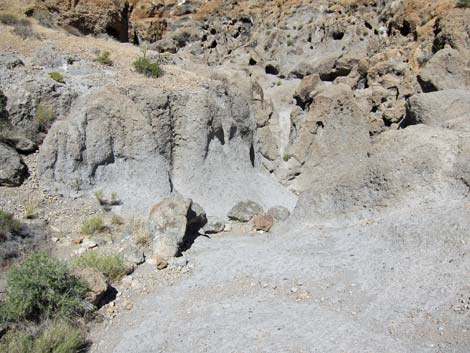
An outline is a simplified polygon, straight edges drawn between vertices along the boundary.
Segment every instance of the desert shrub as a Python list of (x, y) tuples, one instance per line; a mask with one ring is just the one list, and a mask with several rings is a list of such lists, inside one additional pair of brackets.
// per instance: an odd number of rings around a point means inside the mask
[(35, 123), (37, 124), (40, 130), (45, 131), (49, 128), (54, 118), (54, 111), (52, 107), (48, 105), (39, 103), (41, 104), (37, 105), (34, 118)]
[(470, 0), (459, 0), (456, 6), (459, 8), (470, 8)]
[(21, 223), (13, 217), (13, 215), (4, 211), (0, 209), (0, 242), (5, 240), (9, 238), (12, 234), (18, 233), (21, 229)]
[(79, 329), (76, 328), (64, 321), (58, 321), (53, 323), (46, 329), (34, 340), (32, 352), (35, 353), (75, 353), (85, 346), (85, 342)]
[(13, 330), (8, 332), (4, 335), (0, 341), (0, 352), (17, 353), (30, 353), (33, 351), (34, 337), (29, 331), (25, 329), (23, 330)]
[[(111, 193), (109, 198), (106, 198), (101, 190), (95, 192), (95, 196), (101, 206), (115, 206), (120, 204), (120, 200), (118, 198), (116, 193), (114, 192)], [(105, 208), (105, 210), (110, 210), (107, 208)]]
[(36, 35), (32, 28), (30, 21), (27, 19), (20, 19), (14, 26), (13, 33), (14, 33), (24, 39), (29, 38), (37, 36)]
[(99, 215), (97, 215), (85, 220), (81, 227), (81, 233), (87, 235), (93, 235), (104, 231), (106, 228), (103, 217)]
[(112, 219), (111, 220), (111, 224), (113, 225), (120, 226), (118, 225), (123, 225), (125, 223), (123, 218), (117, 215), (113, 215)]
[(294, 41), (292, 39), (288, 39), (290, 40), (287, 40), (287, 46), (289, 46), (289, 47), (294, 45)]
[(141, 220), (132, 220), (131, 224), (132, 236), (134, 243), (140, 247), (148, 247), (151, 243), (151, 236), (149, 231), (146, 225), (146, 222)]
[(32, 17), (36, 19), (40, 25), (41, 25), (48, 28), (53, 28), (55, 25), (54, 17), (53, 16), (49, 11), (45, 10), (35, 10), (33, 14), (32, 13)]
[(18, 17), (16, 15), (8, 13), (4, 13), (0, 14), (0, 23), (2, 23), (6, 25), (10, 25), (11, 26), (17, 24), (19, 21)]
[(59, 317), (64, 318), (71, 318), (86, 313), (90, 308), (85, 299), (88, 290), (85, 284), (79, 279), (71, 274), (65, 263), (44, 253), (36, 253), (31, 256), (21, 265), (11, 270), (8, 275), (7, 290), (5, 299), (1, 304), (0, 314), (4, 320), (11, 321), (25, 320), (32, 321), (37, 321)]
[(110, 196), (110, 204), (116, 204), (118, 201), (117, 194), (114, 192), (112, 192)]
[(55, 81), (59, 83), (65, 83), (64, 77), (58, 72), (49, 72), (48, 74), (50, 78), (51, 78)]
[(97, 59), (101, 64), (109, 66), (113, 65), (113, 61), (110, 58), (110, 54), (112, 54), (108, 51), (105, 51), (97, 55)]
[(32, 328), (19, 330), (11, 330), (4, 336), (0, 342), (0, 351), (12, 353), (75, 353), (81, 350), (86, 344), (80, 330), (76, 328), (69, 323), (64, 321), (56, 321), (50, 323), (43, 328), (36, 329)]
[(133, 65), (136, 71), (148, 77), (156, 78), (160, 76), (161, 74), (161, 70), (158, 62), (153, 62), (147, 58), (143, 57), (141, 57), (133, 63)]
[(95, 195), (96, 198), (101, 205), (104, 204), (104, 195), (102, 191), (100, 190), (98, 191), (96, 191), (94, 195)]
[(25, 207), (25, 211), (24, 212), (25, 218), (30, 219), (34, 219), (37, 215), (38, 201), (32, 198), (31, 198), (27, 200), (24, 207)]
[(286, 163), (290, 158), (289, 154), (285, 153), (283, 156), (283, 159)]
[(118, 280), (127, 274), (127, 269), (122, 258), (116, 255), (112, 255), (104, 254), (92, 251), (79, 256), (73, 260), (73, 266), (80, 268), (91, 268), (95, 269), (100, 272), (111, 281), (115, 281)]

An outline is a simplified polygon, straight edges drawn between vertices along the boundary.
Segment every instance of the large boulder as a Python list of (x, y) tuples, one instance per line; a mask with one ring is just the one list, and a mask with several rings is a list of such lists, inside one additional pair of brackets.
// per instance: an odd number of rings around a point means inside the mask
[(446, 48), (437, 52), (422, 70), (418, 78), (424, 92), (428, 92), (447, 89), (470, 88), (470, 61), (462, 55), (459, 51), (451, 48)]
[(0, 143), (0, 186), (18, 186), (22, 184), (25, 179), (28, 175), (28, 171), (26, 166), (23, 162), (19, 154), (11, 147), (3, 143)]
[(154, 257), (166, 261), (175, 256), (184, 249), (185, 243), (190, 242), (197, 236), (197, 231), (205, 225), (200, 221), (205, 220), (205, 213), (201, 208), (190, 199), (178, 195), (166, 198), (161, 201), (152, 208), (149, 217), (149, 229), (153, 237), (153, 251)]
[(78, 268), (72, 273), (86, 283), (89, 290), (87, 294), (87, 301), (94, 305), (98, 307), (101, 301), (105, 295), (107, 291), (109, 286), (106, 277), (102, 273), (97, 270), (93, 268)]
[(454, 89), (428, 93), (417, 94), (409, 98), (406, 105), (407, 111), (406, 117), (402, 123), (403, 127), (416, 124), (425, 124), (431, 126), (435, 126), (450, 127), (462, 129), (470, 129), (470, 91)]

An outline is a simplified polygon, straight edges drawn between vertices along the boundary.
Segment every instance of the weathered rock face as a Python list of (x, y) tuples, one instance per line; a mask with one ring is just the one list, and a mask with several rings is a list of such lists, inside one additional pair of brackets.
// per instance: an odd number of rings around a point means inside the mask
[(0, 186), (17, 186), (21, 185), (24, 180), (28, 175), (27, 167), (26, 166), (17, 152), (11, 147), (0, 142)]
[(108, 33), (113, 35), (122, 40), (127, 40), (127, 1), (99, 0), (86, 0), (72, 1), (50, 0), (37, 0), (37, 9), (45, 9), (54, 14), (58, 15), (58, 22), (64, 25), (69, 25), (79, 29), (83, 34), (96, 33)]
[(466, 90), (461, 90), (454, 89), (436, 92), (419, 94), (411, 96), (407, 103), (407, 113), (402, 125), (404, 127), (416, 124), (423, 124), (431, 126), (435, 126), (448, 127), (454, 129), (465, 130), (470, 128), (470, 91)]
[(313, 97), (314, 103), (307, 114), (293, 121), (298, 130), (293, 132), (293, 138), (286, 151), (287, 156), (285, 161), (289, 174), (287, 178), (292, 179), (296, 190), (303, 191), (309, 188), (316, 188), (320, 189), (329, 185), (334, 181), (349, 181), (363, 178), (363, 167), (370, 144), (368, 123), (359, 107), (354, 101), (352, 91), (346, 85), (341, 84), (333, 86), (326, 86), (317, 94)]
[(422, 70), (419, 76), (419, 81), (424, 92), (428, 92), (449, 89), (470, 89), (470, 60), (455, 49), (450, 48), (446, 48), (437, 52)]
[[(260, 202), (269, 206), (275, 205), (278, 198), (284, 199), (289, 207), (293, 206), (295, 197), (279, 187), (273, 179), (258, 169), (255, 150), (256, 124), (250, 96), (250, 83), (215, 71), (211, 79), (206, 79), (185, 90), (163, 88), (158, 86), (105, 87), (96, 89), (81, 97), (74, 105), (67, 119), (56, 122), (51, 129), (40, 151), (38, 167), (43, 186), (50, 189), (55, 188), (66, 192), (99, 188), (106, 192), (118, 192), (123, 204), (131, 208), (148, 210), (154, 201), (168, 194), (174, 189), (184, 195), (198, 200), (211, 214), (222, 216), (237, 201), (252, 195)], [(242, 175), (238, 170), (246, 170)]]
[[(17, 56), (5, 54), (0, 56), (0, 88), (3, 92), (1, 96), (2, 104), (1, 122), (0, 133), (5, 139), (10, 139), (14, 145), (21, 138), (23, 147), (18, 148), (23, 152), (35, 150), (37, 146), (24, 147), (24, 144), (41, 144), (49, 127), (57, 117), (67, 114), (72, 102), (79, 94), (80, 90), (79, 86), (65, 85), (60, 84), (48, 77), (46, 73), (38, 73), (29, 69), (22, 68), (23, 63)], [(60, 67), (67, 61), (58, 52), (49, 46), (45, 46), (36, 52), (31, 61), (33, 66), (52, 68)], [(11, 62), (21, 62), (21, 65), (12, 66)]]
[[(40, 11), (45, 9), (55, 15), (57, 23), (61, 25), (74, 27), (84, 34), (98, 34), (105, 33), (123, 42), (129, 41), (138, 44), (143, 41), (152, 42), (160, 40), (167, 31), (183, 27), (182, 33), (189, 33), (184, 28), (185, 16), (193, 12), (202, 5), (202, 1), (181, 2), (177, 1), (123, 0), (116, 1), (110, 0), (103, 1), (99, 0), (81, 0), (70, 2), (66, 2), (58, 0), (38, 0), (35, 8), (30, 12)], [(181, 42), (175, 41), (176, 48), (181, 47)]]
[(365, 167), (366, 172), (361, 179), (350, 179), (346, 185), (335, 181), (327, 189), (313, 189), (302, 194), (294, 212), (294, 218), (298, 218), (337, 217), (346, 214), (375, 212), (384, 207), (391, 207), (402, 202), (433, 202), (425, 201), (450, 196), (461, 197), (469, 191), (465, 183), (468, 178), (468, 168), (464, 166), (469, 157), (468, 151), (469, 139), (468, 133), (462, 133), (440, 128), (434, 128), (422, 125), (415, 125), (402, 130), (385, 132), (373, 143)]

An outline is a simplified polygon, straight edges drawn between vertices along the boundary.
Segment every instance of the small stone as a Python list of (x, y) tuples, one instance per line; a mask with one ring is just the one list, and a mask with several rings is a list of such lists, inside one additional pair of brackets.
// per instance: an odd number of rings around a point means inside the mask
[(98, 244), (94, 241), (87, 239), (88, 240), (84, 240), (81, 244), (82, 247), (88, 249), (92, 249), (98, 247)]
[(156, 265), (158, 270), (162, 270), (168, 267), (168, 262), (162, 257), (158, 256), (157, 255), (155, 259)]
[(133, 303), (128, 300), (127, 299), (124, 303), (124, 306), (125, 310), (131, 310), (133, 307)]
[(291, 290), (292, 293), (297, 293), (298, 289), (296, 287), (292, 287)]
[(83, 237), (79, 237), (81, 238), (73, 239), (72, 242), (73, 244), (78, 245), (79, 245), (83, 242), (84, 238)]
[(205, 234), (215, 234), (224, 231), (225, 225), (224, 221), (219, 218), (215, 217), (208, 217), (207, 221), (208, 222), (204, 225), (203, 230)]
[(290, 215), (290, 213), (288, 209), (282, 206), (276, 206), (271, 208), (267, 211), (267, 215), (271, 216), (275, 220), (279, 222), (285, 221)]

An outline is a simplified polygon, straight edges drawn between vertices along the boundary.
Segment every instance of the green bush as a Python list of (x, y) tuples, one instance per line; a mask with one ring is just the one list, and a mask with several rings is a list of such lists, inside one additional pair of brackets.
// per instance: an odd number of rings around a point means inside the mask
[(32, 352), (35, 353), (76, 353), (85, 346), (85, 342), (79, 330), (64, 321), (59, 321), (51, 324), (47, 329), (43, 331), (41, 335), (35, 339)]
[(40, 130), (45, 131), (49, 128), (54, 118), (54, 111), (52, 107), (48, 105), (44, 104), (38, 104), (36, 108), (36, 110), (34, 120), (40, 129)]
[(13, 215), (4, 211), (0, 209), (0, 242), (5, 240), (7, 239), (12, 235), (18, 233), (21, 229), (21, 223), (13, 217)]
[(49, 74), (48, 75), (55, 81), (59, 83), (65, 83), (64, 77), (58, 72), (49, 72)]
[(8, 286), (5, 299), (0, 305), (0, 314), (3, 320), (10, 321), (26, 320), (31, 321), (37, 321), (59, 317), (69, 318), (86, 313), (90, 308), (85, 299), (88, 289), (84, 283), (70, 273), (65, 263), (43, 253), (35, 253), (20, 266), (11, 270), (8, 275)]
[(103, 217), (98, 215), (85, 220), (81, 227), (81, 233), (87, 235), (93, 235), (102, 232), (106, 229), (106, 227), (104, 223)]
[(2, 23), (6, 25), (14, 25), (18, 23), (19, 21), (18, 17), (16, 15), (8, 13), (3, 13), (1, 14), (0, 15), (0, 23)]
[(105, 51), (97, 55), (97, 61), (104, 65), (111, 66), (113, 65), (113, 61), (110, 58), (110, 54), (112, 54), (108, 51)]
[(150, 60), (144, 57), (141, 57), (133, 63), (133, 65), (136, 71), (148, 77), (158, 78), (161, 74), (161, 70), (159, 64), (160, 63), (150, 61)]
[(470, 8), (470, 0), (459, 0), (456, 6), (459, 8)]
[(41, 330), (31, 330), (26, 329), (20, 330), (12, 330), (5, 335), (0, 342), (0, 351), (12, 353), (76, 353), (82, 349), (86, 344), (79, 329), (64, 321), (56, 321), (51, 323)]
[(115, 281), (118, 280), (127, 274), (127, 269), (121, 257), (115, 255), (111, 255), (103, 254), (93, 251), (84, 254), (78, 257), (73, 260), (73, 266), (80, 268), (91, 268), (95, 269), (100, 272), (111, 281)]

